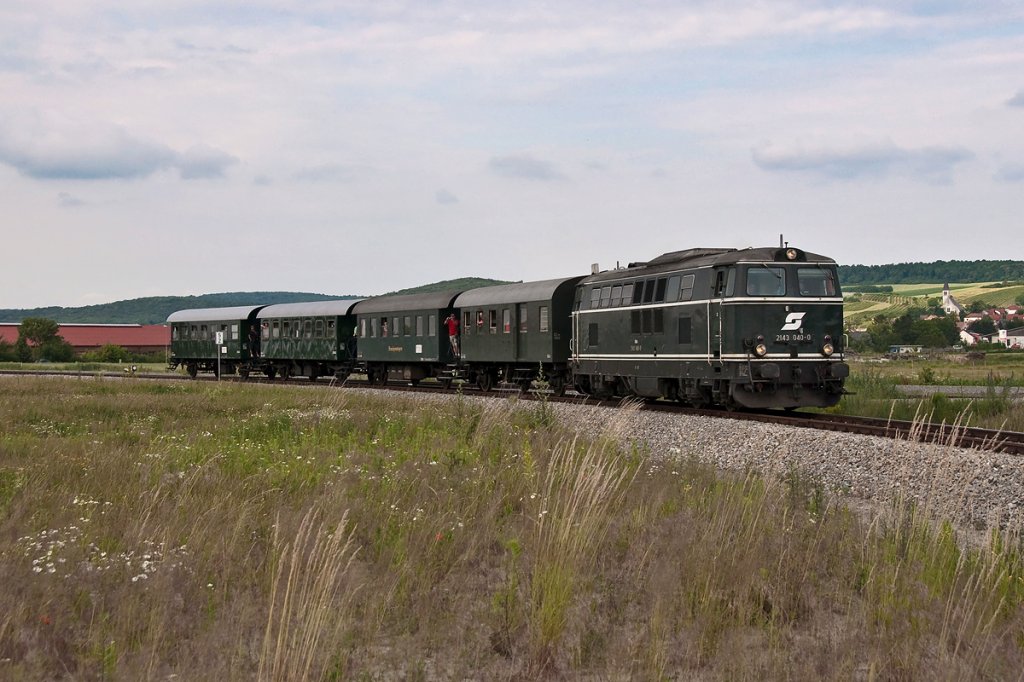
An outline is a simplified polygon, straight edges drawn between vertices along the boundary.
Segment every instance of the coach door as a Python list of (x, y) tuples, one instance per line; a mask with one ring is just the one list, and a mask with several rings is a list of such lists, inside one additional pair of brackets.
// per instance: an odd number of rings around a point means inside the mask
[(527, 337), (528, 309), (526, 303), (520, 303), (515, 306), (513, 323), (514, 327), (515, 351), (515, 356), (518, 361), (522, 362), (528, 359)]

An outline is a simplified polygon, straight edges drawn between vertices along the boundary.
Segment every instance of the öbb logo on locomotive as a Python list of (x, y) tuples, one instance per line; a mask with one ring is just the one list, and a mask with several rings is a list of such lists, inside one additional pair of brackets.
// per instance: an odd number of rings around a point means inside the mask
[(793, 331), (801, 328), (803, 319), (806, 314), (805, 312), (794, 312), (788, 314), (784, 324), (781, 328), (781, 331)]
[[(272, 378), (331, 376), (341, 381), (358, 374), (372, 383), (437, 381), (444, 385), (475, 385), (485, 392), (500, 384), (526, 390), (538, 386), (560, 394), (570, 388), (583, 395), (673, 400), (692, 405), (749, 408), (787, 408), (834, 405), (840, 399), (849, 370), (844, 358), (841, 293), (834, 259), (793, 248), (760, 247), (743, 249), (699, 248), (677, 251), (615, 269), (548, 280), (409, 295), (179, 311), (167, 318), (172, 327), (171, 367), (184, 367), (192, 377), (201, 371), (247, 376), (257, 372)], [(443, 321), (452, 313), (459, 320), (457, 344), (450, 343)], [(218, 365), (217, 331), (225, 334)]]

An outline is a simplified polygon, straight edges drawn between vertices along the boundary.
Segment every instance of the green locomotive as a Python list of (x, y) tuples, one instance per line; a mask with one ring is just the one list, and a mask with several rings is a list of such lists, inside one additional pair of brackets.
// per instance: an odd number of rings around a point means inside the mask
[(696, 249), (667, 253), (651, 261), (593, 275), (579, 282), (573, 320), (575, 384), (583, 392), (600, 396), (627, 395), (676, 400), (700, 406), (713, 404), (749, 408), (831, 406), (839, 401), (849, 369), (843, 358), (842, 299), (834, 260), (792, 247), (742, 249)]

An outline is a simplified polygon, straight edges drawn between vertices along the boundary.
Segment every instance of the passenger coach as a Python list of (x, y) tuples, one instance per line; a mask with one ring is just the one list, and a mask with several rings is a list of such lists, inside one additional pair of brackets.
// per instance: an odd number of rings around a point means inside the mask
[(453, 309), (452, 304), (459, 291), (447, 291), (433, 293), (378, 297), (362, 300), (351, 309), (356, 316), (358, 327), (358, 358), (371, 382), (384, 383), (390, 380), (417, 383), (422, 379), (438, 376), (444, 367), (455, 362), (449, 343), (448, 336), (441, 328), (441, 323)]
[(483, 287), (464, 292), (455, 299), (454, 307), (461, 312), (461, 360), (468, 372), (469, 379), (486, 391), (498, 382), (509, 382), (526, 391), (534, 380), (545, 379), (555, 393), (562, 393), (570, 377), (569, 362), (571, 330), (571, 314), (576, 284), (583, 278), (578, 277)]
[[(183, 310), (171, 314), (167, 320), (172, 332), (170, 366), (173, 370), (183, 365), (190, 376), (195, 377), (199, 371), (227, 374), (233, 374), (250, 362), (250, 335), (257, 325), (256, 314), (266, 306), (242, 306), (232, 307)], [(218, 353), (217, 336), (220, 332), (222, 342)]]

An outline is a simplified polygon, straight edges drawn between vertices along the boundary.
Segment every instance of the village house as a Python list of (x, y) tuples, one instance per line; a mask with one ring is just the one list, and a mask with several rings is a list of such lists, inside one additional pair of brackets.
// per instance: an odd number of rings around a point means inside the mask
[(997, 338), (993, 338), (993, 342), (999, 343), (1009, 349), (1024, 349), (1024, 327), (1009, 330), (999, 329)]

